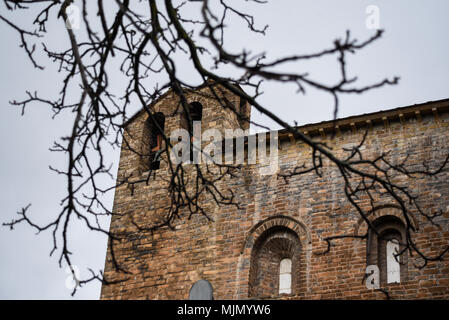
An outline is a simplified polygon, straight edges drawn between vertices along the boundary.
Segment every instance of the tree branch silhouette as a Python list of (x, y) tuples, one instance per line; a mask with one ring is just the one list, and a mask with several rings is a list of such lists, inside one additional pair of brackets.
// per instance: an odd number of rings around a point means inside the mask
[[(351, 55), (356, 54), (382, 38), (383, 30), (378, 31), (366, 40), (358, 41), (348, 30), (341, 39), (337, 39), (327, 48), (311, 53), (302, 53), (271, 60), (263, 53), (254, 54), (247, 50), (232, 54), (227, 48), (225, 36), (229, 19), (240, 19), (252, 33), (264, 35), (268, 26), (259, 27), (254, 16), (225, 0), (215, 2), (187, 0), (176, 5), (172, 0), (157, 1), (151, 0), (137, 2), (116, 0), (114, 9), (106, 8), (104, 1), (78, 1), (80, 13), (80, 28), (74, 31), (68, 11), (73, 1), (43, 0), (39, 1), (3, 0), (10, 15), (28, 16), (37, 30), (27, 31), (12, 19), (0, 14), (0, 19), (19, 33), (20, 41), (33, 67), (43, 69), (35, 60), (36, 48), (33, 39), (43, 39), (41, 55), (46, 55), (64, 77), (57, 99), (45, 98), (27, 91), (27, 98), (10, 102), (23, 110), (33, 103), (49, 105), (55, 117), (62, 113), (74, 114), (71, 134), (56, 140), (51, 150), (65, 154), (67, 158), (67, 168), (49, 168), (58, 174), (65, 176), (67, 188), (66, 195), (61, 201), (62, 209), (48, 224), (38, 226), (28, 215), (29, 205), (18, 212), (19, 218), (3, 224), (11, 228), (20, 223), (28, 224), (39, 232), (52, 230), (53, 236), (52, 254), (58, 251), (60, 264), (65, 263), (73, 269), (68, 235), (75, 219), (81, 220), (88, 229), (106, 235), (109, 239), (113, 263), (117, 271), (127, 273), (115, 256), (114, 246), (124, 235), (115, 234), (99, 222), (102, 217), (124, 214), (110, 210), (101, 197), (126, 184), (132, 191), (136, 184), (148, 184), (156, 172), (149, 170), (143, 179), (127, 176), (108, 187), (102, 187), (99, 181), (104, 177), (113, 177), (110, 166), (104, 156), (104, 149), (108, 146), (120, 148), (122, 144), (140, 157), (149, 156), (133, 148), (124, 133), (130, 107), (137, 101), (157, 126), (151, 102), (162, 96), (170, 88), (179, 99), (179, 106), (191, 121), (186, 95), (197, 87), (179, 75), (180, 68), (189, 68), (195, 72), (221, 107), (235, 113), (240, 121), (267, 128), (247, 118), (221, 98), (218, 85), (247, 101), (250, 105), (312, 149), (311, 161), (290, 171), (278, 173), (287, 184), (292, 177), (313, 172), (320, 177), (324, 159), (337, 167), (344, 184), (346, 198), (371, 229), (375, 230), (367, 217), (367, 211), (360, 207), (358, 200), (363, 194), (371, 199), (371, 209), (375, 210), (379, 193), (385, 195), (400, 207), (407, 229), (406, 249), (419, 255), (424, 260), (422, 268), (430, 261), (443, 259), (449, 248), (444, 248), (437, 256), (426, 256), (413, 239), (414, 228), (410, 216), (417, 213), (432, 222), (440, 213), (428, 213), (418, 205), (418, 196), (413, 194), (406, 185), (396, 182), (396, 174), (412, 178), (418, 176), (436, 176), (445, 170), (449, 158), (444, 159), (439, 168), (408, 169), (406, 162), (395, 164), (388, 159), (388, 152), (376, 158), (367, 158), (362, 151), (366, 134), (360, 144), (345, 151), (346, 156), (342, 157), (325, 144), (309, 137), (285, 120), (271, 108), (260, 103), (263, 82), (270, 81), (296, 85), (299, 94), (306, 94), (307, 90), (317, 90), (329, 94), (333, 99), (334, 119), (338, 114), (340, 97), (349, 94), (358, 94), (398, 83), (399, 77), (386, 78), (367, 85), (358, 85), (358, 78), (349, 76), (347, 61)], [(189, 181), (184, 166), (171, 162), (169, 154), (170, 140), (164, 133), (162, 137), (168, 147), (163, 150), (170, 174), (167, 191), (170, 202), (163, 221), (150, 226), (143, 226), (133, 220), (133, 224), (139, 232), (152, 232), (162, 227), (172, 227), (174, 220), (183, 218), (180, 213), (185, 210), (189, 211), (188, 219), (196, 213), (211, 219), (198, 200), (201, 195), (209, 194), (217, 205), (239, 205), (232, 190), (220, 190), (217, 182), (235, 174), (240, 167), (215, 163), (205, 168), (194, 165), (194, 184)], [(284, 66), (303, 61), (316, 61), (333, 56), (338, 67), (338, 80), (330, 85), (301, 68), (289, 68), (290, 72), (281, 71)], [(50, 21), (59, 23), (66, 31), (68, 47), (62, 50), (52, 49), (45, 41)], [(112, 89), (111, 80), (114, 72), (120, 72), (127, 85), (118, 94)], [(92, 277), (77, 282), (81, 285), (96, 279), (108, 284), (102, 273), (91, 271)], [(326, 252), (330, 251), (333, 240), (357, 235), (338, 235), (324, 239), (328, 245)], [(198, 12), (194, 18), (185, 17), (181, 11), (189, 6)], [(232, 66), (236, 73), (231, 77), (223, 70), (223, 66)], [(162, 79), (152, 88), (148, 85), (153, 76)], [(189, 65), (179, 62), (177, 55), (188, 57)], [(77, 101), (71, 101), (73, 89), (77, 92)], [(247, 0), (258, 5), (263, 5), (265, 1)], [(27, 12), (31, 6), (36, 13)]]

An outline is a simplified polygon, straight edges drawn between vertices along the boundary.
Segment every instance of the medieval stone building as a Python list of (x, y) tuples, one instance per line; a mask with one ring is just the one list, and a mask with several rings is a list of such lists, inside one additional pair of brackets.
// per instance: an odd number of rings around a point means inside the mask
[[(190, 289), (198, 280), (205, 279), (213, 286), (213, 299), (281, 298), (286, 299), (383, 299), (386, 295), (380, 290), (367, 288), (365, 277), (367, 266), (378, 266), (380, 287), (394, 299), (449, 298), (449, 259), (431, 261), (423, 268), (418, 268), (423, 262), (417, 253), (404, 252), (397, 260), (392, 255), (407, 238), (406, 222), (396, 203), (379, 195), (377, 211), (370, 213), (370, 199), (359, 199), (359, 206), (368, 212), (368, 218), (378, 232), (367, 231), (367, 223), (347, 200), (344, 191), (344, 182), (337, 168), (328, 161), (324, 161), (321, 177), (314, 172), (293, 176), (286, 181), (279, 174), (311, 161), (311, 148), (284, 131), (277, 132), (278, 166), (274, 172), (264, 172), (261, 162), (249, 164), (245, 155), (245, 164), (231, 177), (227, 176), (215, 183), (224, 194), (230, 189), (239, 205), (218, 205), (207, 193), (197, 198), (206, 214), (190, 214), (186, 207), (169, 227), (163, 226), (150, 232), (148, 228), (164, 221), (171, 202), (168, 190), (171, 174), (164, 154), (155, 162), (155, 153), (166, 144), (156, 133), (162, 129), (167, 137), (179, 127), (187, 128), (185, 115), (175, 94), (170, 91), (150, 106), (155, 113), (160, 112), (157, 126), (148, 124), (148, 114), (143, 109), (128, 121), (124, 134), (113, 210), (116, 214), (111, 221), (111, 231), (122, 237), (113, 247), (117, 262), (130, 273), (121, 273), (115, 269), (109, 245), (104, 275), (108, 281), (124, 280), (119, 282), (102, 286), (101, 299), (188, 299)], [(347, 149), (359, 144), (368, 129), (366, 140), (361, 149), (366, 158), (372, 159), (385, 151), (391, 151), (388, 159), (398, 164), (408, 156), (406, 163), (414, 168), (439, 168), (449, 151), (449, 100), (442, 100), (298, 127), (309, 137), (326, 143), (341, 157)], [(415, 211), (410, 222), (416, 229), (412, 236), (420, 250), (430, 256), (438, 255), (449, 243), (449, 173), (446, 169), (436, 177), (417, 176), (412, 178), (400, 177), (413, 193), (419, 195), (420, 207), (427, 212), (441, 212), (433, 224)], [(219, 107), (206, 86), (188, 94), (194, 120), (201, 121), (202, 131), (213, 128), (223, 131), (227, 129), (248, 129), (249, 124), (236, 116), (232, 109), (249, 118), (249, 105), (225, 90), (219, 90), (231, 109)], [(326, 237), (337, 235), (363, 235), (367, 237), (342, 238), (332, 241), (329, 252), (323, 254), (327, 248)], [(194, 164), (184, 164), (186, 179), (195, 175)], [(154, 174), (145, 182), (149, 169)]]

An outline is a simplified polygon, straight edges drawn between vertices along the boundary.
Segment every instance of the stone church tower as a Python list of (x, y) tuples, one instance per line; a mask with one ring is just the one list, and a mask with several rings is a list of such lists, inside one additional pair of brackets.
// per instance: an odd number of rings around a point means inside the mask
[[(321, 178), (313, 172), (291, 177), (287, 184), (279, 173), (310, 162), (311, 149), (283, 130), (277, 132), (278, 165), (275, 172), (263, 173), (263, 164), (245, 162), (233, 177), (225, 177), (217, 182), (217, 187), (228, 195), (230, 189), (240, 206), (219, 205), (207, 194), (197, 200), (208, 215), (190, 214), (186, 207), (178, 212), (179, 218), (171, 220), (170, 226), (164, 225), (171, 204), (168, 190), (171, 174), (164, 154), (159, 161), (149, 160), (147, 155), (165, 145), (153, 132), (160, 130), (148, 125), (148, 113), (144, 109), (128, 121), (124, 134), (113, 210), (117, 214), (112, 219), (110, 229), (122, 238), (113, 245), (115, 259), (129, 274), (116, 271), (109, 244), (105, 267), (105, 278), (113, 283), (102, 286), (101, 299), (188, 299), (192, 287), (198, 280), (206, 280), (213, 286), (213, 299), (246, 299), (261, 298), (304, 299), (383, 299), (386, 295), (379, 290), (369, 288), (363, 280), (368, 266), (378, 266), (380, 286), (394, 299), (449, 298), (449, 255), (442, 261), (429, 261), (425, 268), (419, 269), (420, 258), (407, 252), (401, 256), (399, 263), (390, 257), (392, 250), (397, 249), (397, 242), (406, 239), (406, 222), (396, 204), (380, 200), (381, 209), (367, 216), (380, 233), (367, 232), (367, 224), (345, 198), (343, 181), (336, 167), (325, 161)], [(449, 152), (449, 99), (341, 119), (302, 126), (298, 128), (308, 136), (326, 143), (342, 157), (344, 149), (359, 144), (367, 128), (368, 132), (362, 152), (371, 159), (383, 151), (391, 150), (391, 161), (399, 162), (409, 154), (409, 164), (418, 168), (425, 162), (430, 168), (438, 167)], [(420, 178), (404, 181), (412, 191), (419, 194), (421, 207), (428, 211), (443, 213), (436, 220), (440, 226), (433, 225), (421, 215), (415, 214), (412, 223), (416, 228), (413, 238), (425, 254), (433, 255), (449, 244), (449, 173), (446, 169), (436, 178)], [(207, 86), (186, 94), (194, 118), (201, 122), (201, 131), (213, 128), (223, 132), (227, 129), (248, 129), (249, 124), (236, 116), (235, 111), (250, 118), (249, 105), (217, 85), (217, 92), (230, 109), (219, 107)], [(160, 125), (167, 137), (176, 129), (188, 126), (178, 99), (171, 90), (151, 105), (153, 111), (162, 113)], [(325, 237), (345, 234), (368, 235), (364, 238), (345, 238), (334, 240), (328, 253)], [(184, 165), (186, 179), (195, 175), (194, 165)], [(361, 206), (369, 209), (369, 199), (361, 199)], [(151, 166), (155, 174), (146, 181)], [(153, 230), (148, 230), (159, 223), (163, 225)]]

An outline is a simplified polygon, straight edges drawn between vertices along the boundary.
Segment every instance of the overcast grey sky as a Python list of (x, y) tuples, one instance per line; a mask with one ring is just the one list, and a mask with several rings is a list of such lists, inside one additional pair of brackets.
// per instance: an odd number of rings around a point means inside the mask
[[(261, 25), (270, 24), (266, 37), (242, 37), (237, 26), (227, 37), (229, 46), (243, 47), (257, 51), (266, 51), (272, 59), (287, 54), (306, 53), (329, 47), (335, 38), (343, 37), (348, 28), (356, 38), (365, 39), (375, 32), (366, 28), (367, 5), (376, 5), (380, 10), (380, 26), (387, 31), (382, 39), (348, 60), (349, 71), (360, 78), (362, 85), (387, 77), (401, 76), (399, 85), (375, 90), (360, 96), (345, 96), (341, 101), (340, 117), (371, 112), (445, 98), (449, 98), (449, 18), (449, 0), (386, 0), (382, 1), (344, 0), (317, 0), (311, 1), (272, 1), (255, 9), (254, 14)], [(65, 181), (49, 170), (47, 166), (64, 166), (66, 158), (48, 151), (54, 140), (67, 133), (71, 125), (71, 116), (63, 116), (51, 121), (51, 113), (46, 106), (34, 104), (21, 118), (20, 110), (10, 105), (8, 101), (25, 97), (25, 89), (55, 96), (60, 87), (56, 70), (46, 58), (41, 56), (40, 60), (46, 67), (45, 71), (34, 70), (20, 47), (18, 34), (0, 21), (0, 33), (3, 45), (0, 54), (1, 155), (0, 178), (1, 211), (0, 222), (10, 221), (21, 207), (32, 203), (31, 211), (35, 219), (44, 223), (58, 212), (60, 199), (64, 196)], [(57, 256), (49, 258), (52, 243), (51, 234), (43, 233), (37, 236), (30, 227), (23, 225), (12, 231), (0, 226), (0, 299), (72, 299), (65, 284), (68, 274), (57, 266)], [(266, 83), (263, 88), (265, 93), (260, 99), (261, 103), (291, 123), (295, 120), (300, 124), (323, 121), (332, 118), (332, 98), (319, 92), (309, 91), (306, 96), (295, 96), (295, 88)], [(106, 238), (81, 230), (72, 236), (72, 247), (76, 254), (75, 263), (80, 269), (82, 276), (88, 276), (87, 267), (99, 270), (104, 266)], [(335, 59), (311, 66), (314, 75), (330, 82), (335, 71)], [(100, 292), (100, 283), (93, 283), (78, 291), (75, 299), (98, 299)], [(51, 43), (63, 43), (67, 40), (63, 28), (53, 32)], [(116, 150), (107, 154), (117, 166), (120, 153)], [(264, 123), (271, 123), (253, 111), (252, 119)], [(7, 15), (5, 5), (0, 3), (0, 12)], [(111, 207), (113, 198), (108, 197)]]

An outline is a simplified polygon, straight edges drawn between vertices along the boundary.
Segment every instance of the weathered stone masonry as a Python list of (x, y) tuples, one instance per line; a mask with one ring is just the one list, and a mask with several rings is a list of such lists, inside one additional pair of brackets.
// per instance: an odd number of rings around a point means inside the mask
[[(215, 299), (278, 298), (279, 260), (286, 257), (292, 258), (292, 293), (281, 297), (287, 299), (384, 299), (384, 293), (366, 288), (363, 278), (367, 264), (382, 258), (375, 244), (368, 257), (366, 239), (337, 239), (327, 254), (319, 255), (327, 246), (323, 237), (344, 234), (363, 234), (367, 229), (367, 225), (345, 198), (342, 179), (337, 169), (326, 160), (322, 178), (313, 173), (292, 177), (287, 183), (277, 175), (259, 175), (259, 164), (245, 165), (236, 178), (221, 181), (218, 187), (233, 189), (242, 208), (219, 206), (206, 197), (201, 201), (213, 221), (209, 221), (203, 216), (194, 214), (190, 220), (185, 215), (175, 222), (175, 230), (160, 228), (152, 234), (138, 230), (130, 220), (147, 227), (161, 220), (168, 202), (166, 189), (168, 174), (163, 160), (155, 179), (151, 178), (149, 184), (136, 184), (132, 190), (126, 183), (116, 189), (114, 211), (123, 215), (112, 218), (111, 231), (128, 235), (114, 249), (119, 263), (133, 274), (129, 275), (114, 271), (109, 248), (104, 272), (108, 280), (129, 279), (123, 282), (102, 286), (101, 299), (187, 299), (191, 287), (197, 280), (206, 279), (212, 283)], [(424, 162), (431, 168), (437, 168), (449, 151), (449, 99), (337, 120), (338, 128), (335, 135), (331, 135), (332, 121), (299, 127), (310, 136), (325, 141), (341, 156), (342, 150), (360, 142), (367, 126), (369, 131), (363, 150), (365, 157), (370, 158), (391, 149), (391, 161), (399, 162), (409, 153), (408, 164), (420, 168)], [(431, 212), (441, 210), (445, 213), (437, 219), (441, 227), (433, 226), (419, 215), (415, 215), (414, 224), (420, 228), (414, 238), (426, 254), (435, 254), (449, 243), (449, 172), (445, 171), (437, 178), (422, 178), (405, 181), (414, 192), (419, 193), (422, 208)], [(423, 269), (417, 269), (418, 257), (405, 258), (406, 266), (401, 268), (401, 283), (383, 284), (395, 299), (449, 298), (449, 264), (448, 260), (431, 262)], [(129, 146), (141, 151), (145, 138), (143, 125), (147, 117), (146, 112), (139, 112), (127, 125), (125, 135), (128, 144), (123, 143), (117, 181), (131, 175), (136, 180), (146, 175), (139, 156), (129, 150)], [(215, 101), (207, 95), (207, 87), (188, 95), (189, 102), (198, 101), (203, 105), (202, 129), (246, 128), (231, 111), (217, 107)], [(310, 163), (311, 149), (282, 131), (279, 134), (279, 171), (288, 170), (304, 163)], [(169, 136), (171, 131), (179, 128), (182, 112), (173, 93), (169, 92), (153, 104), (154, 110), (163, 112), (166, 116), (165, 133)], [(379, 199), (384, 208), (368, 217), (372, 222), (383, 216), (400, 217), (399, 210), (389, 203)], [(249, 115), (248, 105), (226, 92), (229, 101)], [(368, 199), (361, 199), (362, 206), (369, 208)]]

